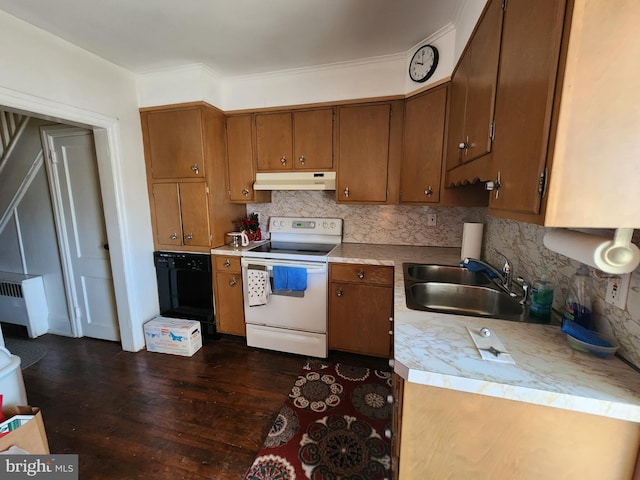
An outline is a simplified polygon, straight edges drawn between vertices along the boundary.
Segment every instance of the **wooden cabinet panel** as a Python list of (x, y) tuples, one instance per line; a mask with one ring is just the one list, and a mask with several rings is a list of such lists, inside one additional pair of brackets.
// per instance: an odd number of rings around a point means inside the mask
[(387, 287), (344, 283), (331, 281), (330, 292), (329, 348), (349, 352), (389, 358), (391, 346), (391, 337), (389, 333), (391, 326), (390, 318), (392, 314), (392, 287)]
[[(449, 113), (449, 121), (446, 145), (446, 159), (447, 171), (473, 161), (488, 154), (492, 149), (491, 136), (495, 102), (503, 15), (502, 2), (498, 0), (489, 0), (484, 11), (452, 77)], [(455, 183), (464, 183), (480, 180), (487, 180), (491, 174), (487, 162), (486, 172), (473, 171), (474, 178), (469, 177)]]
[(294, 148), (295, 152), (293, 164), (293, 169), (304, 170), (329, 170), (333, 168), (333, 126), (334, 110), (330, 108), (315, 110), (293, 112), (294, 124)]
[(174, 109), (162, 111), (151, 111), (142, 113), (143, 131), (146, 137), (146, 144), (151, 170), (151, 176), (156, 179), (205, 177), (205, 170), (202, 131), (202, 122), (200, 109), (196, 108)]
[(216, 315), (217, 331), (221, 333), (246, 336), (243, 301), (243, 290), (241, 274), (215, 271), (215, 283)]
[(634, 469), (640, 443), (640, 424), (605, 417), (482, 395), (428, 386), (405, 381), (402, 403), (402, 421), (398, 480), (453, 478), (481, 480), (510, 479), (534, 480), (543, 479), (567, 480), (612, 478), (621, 479), (634, 478)]
[(252, 202), (261, 203), (270, 201), (270, 192), (263, 191), (257, 192), (252, 187), (255, 180), (256, 166), (256, 161), (254, 153), (252, 133), (252, 115), (247, 115), (227, 117), (226, 122), (227, 150), (229, 197), (231, 202)]
[(207, 187), (204, 182), (176, 182), (174, 183), (157, 183), (152, 186), (153, 193), (156, 233), (156, 241), (159, 246), (210, 246), (210, 236), (208, 210), (208, 200)]
[(326, 108), (314, 110), (261, 114), (256, 114), (257, 171), (323, 170), (331, 170), (333, 166), (333, 108)]
[(241, 273), (241, 262), (240, 257), (232, 256), (214, 255), (213, 258), (214, 266), (213, 270), (215, 271), (231, 273)]
[(171, 246), (182, 245), (182, 229), (178, 183), (160, 183), (152, 185), (155, 217), (155, 230), (157, 244), (161, 246)]
[(532, 214), (539, 214), (542, 200), (539, 178), (545, 173), (549, 137), (565, 9), (564, 1), (546, 0), (533, 5), (525, 1), (510, 2), (505, 13), (496, 114), (496, 136), (494, 142), (493, 167), (495, 178), (500, 177), (500, 189), (490, 197), (490, 209)]
[(384, 266), (353, 264), (334, 264), (331, 265), (331, 277), (332, 281), (350, 282), (357, 283), (374, 284), (390, 286), (393, 285), (393, 279), (394, 271), (393, 267)]
[(352, 106), (340, 107), (338, 111), (339, 121), (336, 197), (339, 203), (368, 203), (372, 202), (383, 203), (387, 200), (387, 190), (389, 155), (390, 120), (391, 104), (374, 104), (376, 105)]
[(465, 134), (468, 147), (465, 151), (465, 163), (491, 152), (491, 133), (496, 96), (496, 92), (503, 14), (502, 4), (501, 0), (491, 0), (482, 20), (479, 24), (472, 41), (467, 90), (467, 99), (465, 117)]
[(267, 171), (288, 170), (292, 169), (293, 157), (292, 121), (290, 112), (284, 113), (260, 114), (255, 115), (256, 131), (257, 159), (258, 171)]
[(180, 193), (180, 203), (182, 219), (183, 244), (189, 246), (210, 246), (210, 234), (208, 208), (208, 192), (207, 185), (203, 182), (195, 183), (180, 183), (179, 187)]
[(441, 182), (447, 91), (445, 86), (408, 99), (405, 104), (405, 125), (403, 137), (403, 143), (400, 188), (400, 203), (438, 203), (440, 199), (440, 186)]
[(391, 445), (392, 479), (399, 479), (400, 450), (402, 431), (401, 427), (402, 423), (403, 405), (404, 379), (394, 372), (392, 375), (392, 394), (393, 406), (392, 404)]
[(362, 354), (389, 358), (391, 354), (392, 340), (392, 324), (391, 319), (393, 312), (393, 267), (385, 266), (350, 264), (339, 264), (331, 263), (330, 268), (329, 303), (329, 349), (339, 350)]

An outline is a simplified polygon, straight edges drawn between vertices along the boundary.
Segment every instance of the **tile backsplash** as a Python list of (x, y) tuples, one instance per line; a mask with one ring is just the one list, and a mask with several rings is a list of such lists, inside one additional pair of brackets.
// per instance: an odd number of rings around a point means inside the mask
[[(485, 223), (483, 242), (483, 258), (496, 266), (500, 265), (500, 257), (494, 253), (494, 248), (506, 255), (513, 263), (514, 272), (531, 282), (540, 277), (546, 267), (549, 279), (554, 285), (554, 309), (561, 310), (573, 275), (580, 263), (549, 250), (543, 244), (546, 227), (487, 216), (486, 208), (439, 207), (390, 205), (357, 205), (335, 204), (335, 192), (313, 191), (273, 191), (271, 203), (247, 205), (247, 213), (258, 212), (264, 225), (273, 216), (338, 217), (344, 219), (343, 242), (358, 243), (461, 247), (462, 227), (465, 222), (478, 222)], [(594, 277), (595, 271), (591, 269), (593, 280), (593, 317), (599, 329), (610, 329), (621, 344), (619, 352), (628, 360), (640, 368), (640, 268), (632, 273), (627, 308), (623, 310), (604, 302), (608, 280)], [(430, 212), (437, 214), (437, 226), (427, 226), (427, 216)], [(634, 243), (640, 244), (640, 230), (634, 237)]]
[[(358, 205), (336, 204), (334, 191), (272, 191), (272, 203), (247, 205), (247, 213), (258, 212), (264, 226), (270, 217), (275, 216), (332, 217), (344, 218), (343, 242), (355, 243), (386, 244), (432, 246), (460, 246), (462, 239), (462, 225), (466, 222), (484, 222), (486, 209), (482, 208), (437, 207), (394, 205)], [(437, 214), (437, 226), (427, 226), (427, 213)]]
[[(548, 228), (537, 225), (518, 222), (487, 216), (483, 246), (483, 257), (496, 266), (500, 264), (500, 257), (495, 253), (494, 248), (504, 254), (512, 261), (515, 275), (519, 275), (532, 282), (542, 275), (544, 268), (548, 271), (549, 281), (555, 285), (553, 308), (559, 311), (563, 308), (565, 298), (570, 286), (571, 278), (581, 263), (547, 249), (543, 243), (543, 238)], [(640, 267), (632, 273), (626, 310), (615, 307), (605, 301), (608, 279), (596, 277), (606, 275), (590, 267), (592, 275), (593, 297), (593, 318), (598, 330), (612, 332), (620, 344), (619, 353), (635, 365), (640, 368)], [(633, 241), (636, 245), (640, 243), (640, 232), (636, 232)]]

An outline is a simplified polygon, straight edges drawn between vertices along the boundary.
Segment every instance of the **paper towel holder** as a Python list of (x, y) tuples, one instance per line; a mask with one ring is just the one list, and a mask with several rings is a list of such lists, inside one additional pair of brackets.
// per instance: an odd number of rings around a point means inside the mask
[[(612, 241), (602, 237), (598, 237), (587, 233), (562, 229), (553, 229), (545, 234), (544, 241), (545, 246), (551, 250), (610, 274), (622, 274), (629, 273), (636, 269), (640, 263), (640, 251), (636, 245), (631, 242), (634, 230), (630, 228), (617, 228)], [(571, 249), (567, 241), (583, 242), (589, 244), (588, 252), (577, 253), (580, 249)]]

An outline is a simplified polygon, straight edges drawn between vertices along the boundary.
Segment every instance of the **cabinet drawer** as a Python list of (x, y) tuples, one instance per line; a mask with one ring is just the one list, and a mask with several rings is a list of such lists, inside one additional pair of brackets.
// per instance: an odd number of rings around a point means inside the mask
[(330, 264), (331, 281), (353, 282), (357, 283), (383, 285), (393, 285), (394, 268), (389, 266), (366, 265), (358, 264)]
[(237, 256), (215, 255), (214, 254), (215, 270), (219, 272), (226, 272), (241, 273), (241, 258)]

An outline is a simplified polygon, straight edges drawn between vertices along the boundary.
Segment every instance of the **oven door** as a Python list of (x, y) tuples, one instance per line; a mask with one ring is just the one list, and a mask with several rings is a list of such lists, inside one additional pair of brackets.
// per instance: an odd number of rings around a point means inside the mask
[[(323, 262), (307, 262), (291, 260), (248, 258), (242, 258), (244, 307), (247, 336), (247, 344), (251, 346), (286, 352), (323, 357), (327, 357), (327, 296), (328, 264)], [(305, 268), (307, 275), (307, 287), (302, 296), (296, 296), (271, 293), (264, 305), (250, 306), (248, 293), (250, 286), (248, 281), (250, 264), (265, 268), (270, 282), (273, 286), (273, 266)]]

